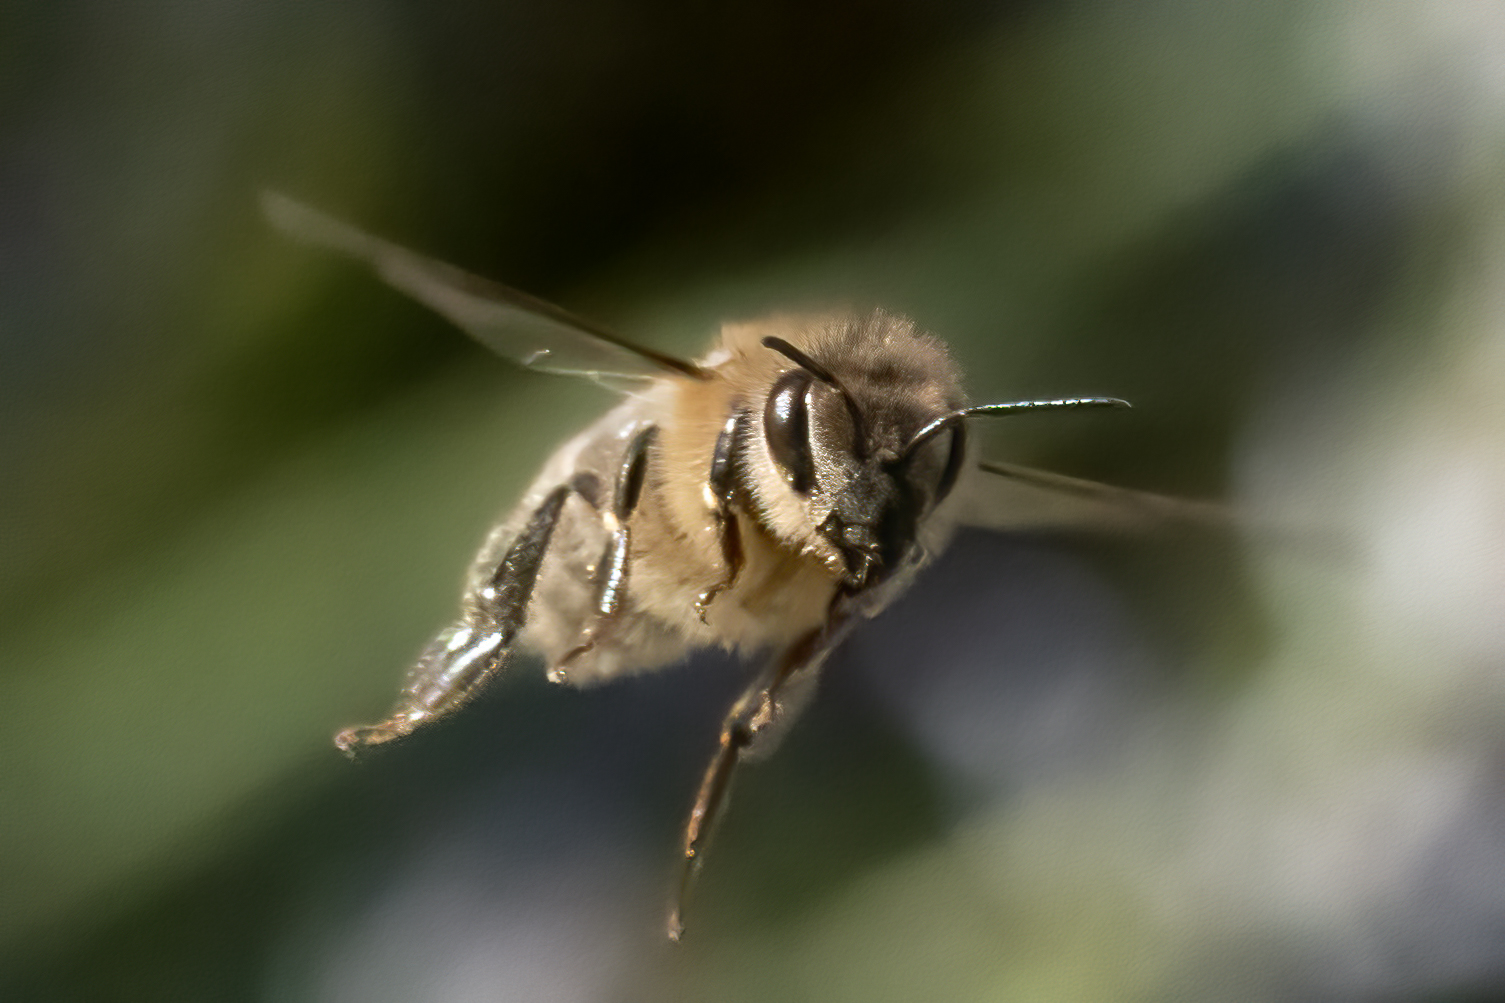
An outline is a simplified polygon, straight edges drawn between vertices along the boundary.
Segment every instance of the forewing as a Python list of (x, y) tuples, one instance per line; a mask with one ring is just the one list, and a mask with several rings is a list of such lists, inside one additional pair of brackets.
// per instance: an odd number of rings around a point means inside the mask
[(705, 379), (705, 372), (690, 362), (634, 344), (556, 306), (522, 292), (397, 246), (278, 193), (266, 192), (261, 203), (267, 218), (278, 228), (299, 240), (348, 254), (369, 264), (383, 280), (438, 312), (493, 351), (528, 368), (544, 372), (587, 377), (601, 381), (650, 379), (670, 374)]
[(985, 460), (959, 503), (958, 519), (966, 525), (1002, 530), (1057, 530), (1124, 531), (1147, 530), (1177, 525), (1234, 526), (1233, 513), (1225, 506), (1126, 489), (1013, 464)]

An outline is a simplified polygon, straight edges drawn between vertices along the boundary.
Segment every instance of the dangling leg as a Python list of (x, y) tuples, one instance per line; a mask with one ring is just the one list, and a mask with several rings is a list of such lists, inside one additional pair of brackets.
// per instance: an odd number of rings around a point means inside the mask
[(649, 425), (638, 432), (630, 442), (619, 470), (611, 508), (603, 517), (609, 532), (608, 542), (598, 562), (594, 588), (595, 596), (590, 621), (582, 632), (579, 643), (548, 670), (548, 678), (554, 682), (565, 682), (569, 664), (594, 648), (600, 639), (615, 626), (620, 617), (627, 590), (631, 538), (628, 524), (640, 498), (646, 474), (649, 451), (657, 432), (656, 426)]
[(379, 724), (347, 728), (335, 737), (337, 747), (351, 755), (363, 748), (403, 737), (422, 725), (457, 709), (474, 695), (500, 669), (515, 638), (525, 623), (528, 605), (552, 533), (572, 488), (563, 485), (550, 493), (516, 537), (490, 581), (475, 595), (467, 597), (468, 616), (440, 634), (427, 648), (409, 674), (394, 711)]
[(723, 580), (701, 593), (696, 602), (696, 610), (702, 623), (706, 623), (707, 610), (714, 599), (733, 585), (744, 563), (740, 531), (736, 516), (731, 507), (738, 481), (736, 475), (736, 451), (745, 421), (745, 412), (736, 409), (722, 429), (716, 443), (706, 490), (717, 524), (726, 574)]
[(705, 774), (684, 831), (684, 857), (679, 886), (668, 920), (668, 935), (673, 941), (681, 939), (684, 911), (714, 826), (726, 805), (732, 775), (743, 753), (779, 726), (785, 725), (803, 702), (789, 703), (790, 696), (807, 693), (821, 665), (847, 632), (853, 620), (849, 616), (833, 617), (827, 624), (808, 633), (786, 650), (760, 679), (738, 699), (723, 722), (719, 747)]

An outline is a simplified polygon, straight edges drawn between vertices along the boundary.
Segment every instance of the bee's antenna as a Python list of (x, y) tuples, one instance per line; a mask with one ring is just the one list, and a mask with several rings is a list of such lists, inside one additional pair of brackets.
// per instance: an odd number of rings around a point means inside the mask
[(1120, 399), (1100, 397), (1007, 402), (968, 407), (950, 413), (934, 420), (919, 430), (906, 446), (900, 462), (907, 461), (918, 448), (947, 428), (958, 424), (966, 418), (976, 416), (1001, 416), (1037, 410), (1050, 410), (1095, 407), (1131, 408), (1129, 402)]
[(833, 387), (840, 392), (848, 410), (854, 427), (854, 442), (858, 457), (862, 458), (866, 452), (868, 440), (865, 420), (854, 398), (830, 371), (784, 339), (774, 336), (767, 336), (762, 339), (763, 345), (782, 354), (820, 381)]

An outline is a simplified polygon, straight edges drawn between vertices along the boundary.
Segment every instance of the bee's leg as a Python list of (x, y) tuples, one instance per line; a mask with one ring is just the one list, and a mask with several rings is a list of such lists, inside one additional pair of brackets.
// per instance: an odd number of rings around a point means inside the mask
[(453, 711), (477, 693), (501, 667), (526, 618), (528, 604), (549, 540), (572, 488), (564, 485), (551, 492), (517, 535), (490, 581), (475, 594), (467, 596), (465, 618), (444, 631), (432, 642), (412, 668), (393, 712), (381, 723), (344, 729), (335, 737), (336, 746), (347, 753), (402, 737), (424, 724)]
[(708, 607), (715, 598), (734, 584), (744, 562), (739, 524), (731, 506), (737, 483), (735, 462), (737, 445), (745, 419), (745, 413), (738, 408), (727, 421), (718, 437), (706, 486), (706, 492), (713, 505), (726, 573), (723, 579), (700, 594), (695, 605), (701, 622), (705, 624)]
[(849, 617), (832, 617), (827, 624), (804, 635), (778, 657), (763, 676), (737, 700), (724, 720), (719, 747), (707, 768), (684, 832), (684, 857), (678, 890), (668, 918), (668, 936), (677, 942), (682, 934), (684, 910), (713, 828), (726, 805), (732, 774), (742, 755), (756, 742), (787, 721), (803, 704), (802, 696), (808, 696), (820, 666), (845, 635), (853, 620)]
[(657, 426), (647, 425), (633, 436), (624, 455), (617, 477), (611, 509), (602, 514), (610, 535), (598, 563), (594, 587), (595, 597), (590, 622), (582, 632), (579, 644), (562, 657), (547, 673), (552, 682), (565, 682), (567, 665), (594, 647), (619, 619), (627, 589), (631, 540), (629, 522), (641, 495), (647, 471), (649, 451), (657, 432)]

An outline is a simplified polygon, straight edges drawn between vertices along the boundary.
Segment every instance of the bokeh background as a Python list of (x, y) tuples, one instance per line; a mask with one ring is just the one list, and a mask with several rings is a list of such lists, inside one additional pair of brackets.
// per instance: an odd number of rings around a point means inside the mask
[[(1048, 0), (717, 5), (611, 0), (32, 3), (0, 13), (0, 993), (13, 1000), (1396, 1000), (1505, 1000), (1505, 11), (1477, 0)], [(1112, 537), (970, 534), (831, 662), (819, 697), (774, 759), (745, 771), (680, 946), (660, 937), (681, 822), (719, 720), (750, 669), (720, 655), (583, 693), (548, 686), (528, 663), (455, 720), (352, 766), (329, 745), (334, 729), (383, 712), (409, 659), (448, 617), (469, 552), (556, 443), (611, 402), (600, 388), (514, 371), (358, 270), (270, 233), (255, 205), (270, 186), (674, 351), (697, 351), (724, 320), (800, 306), (879, 305), (910, 314), (952, 342), (979, 399), (1112, 393), (1135, 401), (1134, 412), (1026, 417), (987, 428), (991, 454), (1140, 488), (1229, 501), (1246, 528)]]

